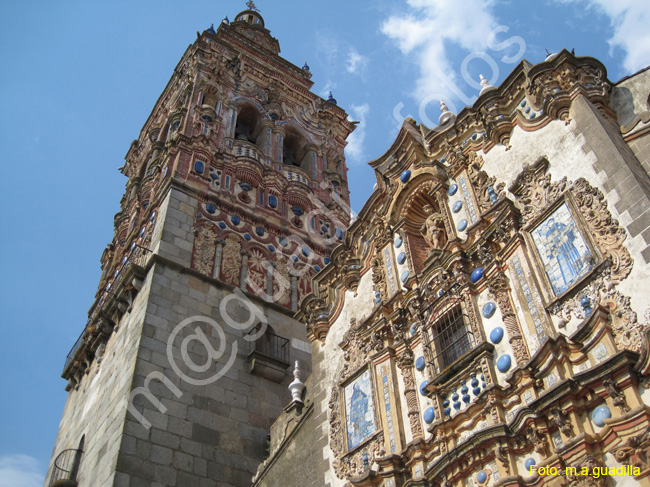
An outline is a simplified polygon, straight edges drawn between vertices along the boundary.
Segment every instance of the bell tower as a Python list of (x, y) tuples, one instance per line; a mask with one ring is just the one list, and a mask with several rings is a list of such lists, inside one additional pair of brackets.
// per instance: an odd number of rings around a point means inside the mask
[(279, 56), (280, 47), (252, 2), (247, 10), (201, 33), (184, 54), (137, 139), (132, 143), (121, 171), (128, 179), (115, 222), (114, 238), (101, 256), (102, 276), (82, 334), (66, 358), (63, 376), (67, 381), (68, 396), (47, 479), (48, 485), (111, 486), (247, 486), (266, 454), (268, 429), (292, 398), (286, 388), (293, 379), (289, 365), (299, 360), (304, 379), (310, 371), (311, 347), (306, 337), (310, 327), (292, 318), (302, 298), (311, 291), (311, 278), (329, 264), (330, 251), (343, 240), (349, 221), (349, 197), (344, 154), (345, 140), (355, 126), (332, 97), (327, 101), (309, 91), (313, 84), (307, 63), (301, 69)]

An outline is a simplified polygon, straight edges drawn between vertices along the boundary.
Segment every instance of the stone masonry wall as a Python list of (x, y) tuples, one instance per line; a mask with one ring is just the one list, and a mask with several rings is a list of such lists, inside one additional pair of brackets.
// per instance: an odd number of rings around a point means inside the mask
[[(51, 464), (48, 473), (48, 483), (52, 470), (52, 465), (57, 455), (66, 449), (76, 449), (83, 435), (85, 435), (84, 449), (77, 478), (80, 486), (113, 487), (113, 474), (121, 442), (127, 402), (131, 388), (132, 377), (138, 352), (143, 320), (146, 312), (151, 281), (149, 275), (135, 300), (131, 312), (124, 315), (108, 343), (101, 364), (94, 360), (77, 388), (69, 392), (55, 445)], [(65, 387), (62, 380), (61, 387)]]
[[(293, 378), (288, 367), (283, 381), (279, 384), (251, 373), (248, 360), (249, 343), (244, 337), (250, 328), (236, 324), (249, 322), (251, 309), (256, 309), (253, 323), (258, 323), (262, 314), (277, 335), (290, 338), (290, 361), (300, 360), (304, 378), (309, 373), (311, 360), (304, 325), (294, 320), (281, 310), (256, 298), (234, 293), (232, 288), (189, 269), (193, 235), (191, 227), (198, 200), (173, 187), (166, 201), (161, 241), (154, 246), (159, 255), (151, 271), (152, 279), (149, 301), (135, 367), (132, 391), (145, 386), (163, 407), (144, 394), (136, 394), (133, 404), (151, 426), (147, 428), (132, 413), (127, 415), (117, 464), (116, 487), (161, 486), (248, 486), (260, 462), (265, 458), (270, 426), (291, 399), (287, 387)], [(203, 364), (210, 364), (203, 372), (196, 372)], [(171, 341), (171, 356), (167, 347)]]

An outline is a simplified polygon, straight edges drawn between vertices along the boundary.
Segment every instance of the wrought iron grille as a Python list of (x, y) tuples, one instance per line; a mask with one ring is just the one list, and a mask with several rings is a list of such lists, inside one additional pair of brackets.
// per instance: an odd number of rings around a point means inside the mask
[(462, 312), (462, 307), (456, 304), (431, 326), (429, 332), (432, 340), (431, 349), (434, 355), (432, 361), (437, 375), (450, 366), (459, 359), (476, 346), (476, 340)]
[[(249, 342), (249, 353), (256, 352), (265, 356), (270, 357), (286, 364), (289, 364), (289, 339), (282, 337), (271, 332), (268, 331), (256, 340)], [(259, 330), (254, 328), (249, 334), (250, 335), (260, 332)]]

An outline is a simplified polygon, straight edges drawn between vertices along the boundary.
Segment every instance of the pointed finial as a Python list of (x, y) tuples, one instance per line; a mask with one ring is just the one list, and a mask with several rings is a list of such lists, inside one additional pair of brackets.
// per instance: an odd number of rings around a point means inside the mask
[(441, 98), (440, 102), (440, 106), (441, 114), (439, 118), (439, 125), (444, 125), (451, 121), (455, 120), (456, 119), (456, 115), (449, 111), (449, 110), (447, 106), (444, 101)]
[(483, 94), (488, 91), (494, 90), (496, 88), (495, 87), (491, 85), (487, 79), (481, 74), (480, 75), (480, 83), (481, 89), (479, 95), (479, 96)]
[(230, 23), (229, 18), (228, 20), (228, 16), (225, 16), (223, 20), (222, 19), (222, 23), (229, 25)]
[(306, 61), (305, 62), (302, 68), (302, 69), (309, 72), (310, 70), (310, 68)]
[(337, 101), (333, 96), (332, 91), (330, 91), (329, 94), (328, 99), (327, 101), (335, 105), (337, 105)]
[(214, 28), (214, 24), (211, 24), (210, 28), (207, 29), (207, 32), (211, 34), (215, 34), (216, 33)]
[(292, 396), (292, 402), (298, 402), (302, 403), (302, 396), (305, 386), (300, 377), (301, 373), (299, 367), (299, 361), (295, 361), (295, 367), (293, 372), (294, 380), (288, 387), (289, 390)]

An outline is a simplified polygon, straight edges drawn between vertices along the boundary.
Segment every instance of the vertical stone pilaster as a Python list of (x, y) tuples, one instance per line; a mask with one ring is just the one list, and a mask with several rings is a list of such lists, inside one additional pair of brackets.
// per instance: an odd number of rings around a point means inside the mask
[(221, 269), (221, 262), (223, 250), (223, 246), (225, 245), (225, 241), (221, 239), (216, 239), (215, 242), (216, 246), (215, 251), (215, 255), (213, 272), (212, 277), (219, 280)]
[(509, 342), (511, 345), (518, 363), (522, 363), (528, 360), (530, 356), (528, 349), (522, 335), (521, 327), (517, 318), (514, 308), (512, 299), (510, 295), (509, 286), (506, 278), (504, 274), (496, 274), (488, 283), (488, 287), (495, 297), (502, 315), (505, 327), (509, 337)]

